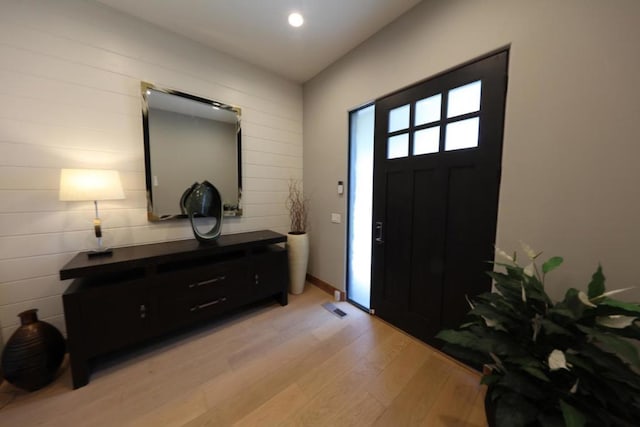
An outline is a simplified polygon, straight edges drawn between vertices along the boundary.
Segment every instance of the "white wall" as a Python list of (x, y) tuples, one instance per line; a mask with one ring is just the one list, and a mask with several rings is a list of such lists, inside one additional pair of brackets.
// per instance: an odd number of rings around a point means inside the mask
[(17, 313), (29, 308), (38, 308), (40, 317), (64, 330), (61, 294), (70, 283), (58, 280), (58, 270), (79, 251), (91, 248), (95, 240), (91, 231), (92, 203), (58, 202), (59, 172), (61, 168), (113, 168), (121, 172), (127, 200), (100, 203), (106, 243), (116, 246), (192, 238), (192, 231), (185, 221), (154, 224), (147, 223), (146, 212), (140, 90), (141, 79), (241, 107), (243, 114), (243, 151), (244, 217), (229, 219), (224, 223), (223, 234), (267, 228), (286, 233), (289, 219), (284, 205), (288, 178), (302, 178), (302, 87), (277, 76), (115, 11), (86, 1), (0, 0), (0, 201), (0, 325), (5, 342), (18, 324)]
[[(640, 115), (640, 92), (636, 81), (640, 67), (640, 1), (562, 0), (524, 1), (502, 0), (427, 0), (304, 85), (304, 191), (311, 197), (309, 273), (342, 289), (344, 285), (345, 224), (330, 224), (330, 212), (346, 213), (347, 198), (336, 195), (336, 180), (347, 178), (348, 156), (348, 111), (371, 100), (501, 47), (511, 44), (497, 243), (503, 249), (515, 249), (521, 239), (549, 255), (564, 255), (565, 265), (548, 279), (554, 297), (560, 296), (568, 286), (585, 287), (597, 265), (601, 261), (610, 289), (640, 284), (636, 268), (640, 250), (640, 166), (640, 141), (638, 122)], [(639, 290), (626, 297), (640, 299)]]

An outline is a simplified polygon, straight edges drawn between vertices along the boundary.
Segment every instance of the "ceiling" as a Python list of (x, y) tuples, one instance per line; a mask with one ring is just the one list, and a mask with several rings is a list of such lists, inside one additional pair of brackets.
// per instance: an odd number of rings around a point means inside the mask
[[(305, 82), (421, 1), (417, 0), (182, 0), (178, 1), (158, 0), (95, 0), (98, 2), (144, 20), (238, 58), (272, 71), (296, 82)], [(298, 11), (305, 17), (305, 24), (299, 28), (293, 28), (287, 24), (288, 13)]]

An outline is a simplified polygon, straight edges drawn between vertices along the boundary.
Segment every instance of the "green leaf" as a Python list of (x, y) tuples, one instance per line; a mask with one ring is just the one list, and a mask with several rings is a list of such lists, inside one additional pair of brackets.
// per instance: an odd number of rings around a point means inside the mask
[(638, 321), (633, 325), (623, 329), (619, 329), (614, 332), (619, 336), (634, 339), (640, 341), (640, 327), (637, 325)]
[(539, 409), (528, 401), (522, 396), (516, 393), (505, 393), (496, 400), (496, 425), (499, 427), (507, 427), (531, 425), (535, 420)]
[(560, 405), (564, 419), (566, 427), (584, 427), (586, 424), (586, 419), (583, 413), (574, 407), (568, 404), (562, 400), (560, 400)]
[(597, 331), (596, 329), (586, 327), (581, 325), (576, 325), (580, 330), (595, 338), (600, 343), (604, 346), (603, 350), (615, 354), (623, 360), (627, 361), (634, 365), (635, 367), (640, 368), (640, 357), (636, 348), (629, 342), (611, 333)]
[(571, 363), (574, 367), (578, 367), (588, 372), (588, 373), (595, 374), (597, 368), (592, 361), (588, 358), (583, 359), (577, 355), (574, 355), (568, 352), (564, 355), (566, 355), (567, 362)]
[(540, 369), (530, 366), (524, 366), (523, 365), (522, 370), (539, 379), (546, 382), (550, 382), (550, 380), (544, 372)]
[(543, 273), (547, 274), (549, 272), (553, 270), (562, 264), (563, 260), (563, 258), (558, 256), (554, 256), (545, 262), (542, 266)]
[(516, 357), (509, 357), (506, 359), (504, 361), (507, 366), (507, 370), (511, 370), (514, 367), (527, 373), (536, 378), (546, 382), (550, 382), (550, 380), (544, 372), (545, 366), (540, 360), (532, 356), (527, 354), (527, 355)]
[(508, 277), (501, 273), (491, 272), (487, 272), (488, 275), (493, 278), (495, 282), (495, 286), (498, 290), (504, 299), (508, 301), (513, 304), (522, 305), (522, 300), (521, 296), (522, 290), (521, 286), (522, 280), (516, 280)]
[(542, 319), (541, 322), (542, 327), (547, 335), (561, 335), (571, 337), (575, 334), (570, 331), (548, 319)]
[[(623, 383), (637, 390), (640, 395), (640, 376), (632, 370), (630, 366), (624, 363), (621, 363), (620, 358), (616, 355), (606, 351), (593, 343), (587, 343), (581, 348), (580, 353), (575, 355), (576, 358), (580, 358), (587, 364), (593, 366), (593, 371), (598, 373), (599, 377), (605, 376), (609, 378), (614, 378), (619, 382)], [(611, 381), (608, 382), (613, 385)]]
[(566, 318), (571, 319), (575, 319), (575, 315), (574, 315), (573, 311), (572, 311), (566, 307), (561, 306), (557, 306), (549, 310), (549, 314), (552, 315), (557, 315)]
[(492, 262), (492, 264), (496, 266), (503, 267), (506, 269), (511, 269), (518, 270), (518, 269), (522, 270), (522, 268), (512, 264), (497, 262)]
[(457, 359), (465, 362), (476, 370), (480, 371), (483, 365), (493, 362), (487, 354), (456, 345), (446, 343), (442, 347), (442, 351)]
[(494, 374), (490, 374), (488, 375), (484, 375), (482, 378), (480, 383), (484, 385), (492, 385), (496, 383), (500, 380), (501, 376), (501, 375)]
[(545, 398), (546, 392), (541, 383), (537, 381), (533, 381), (529, 376), (520, 371), (509, 369), (504, 375), (501, 381), (501, 386), (505, 387), (511, 390), (514, 390), (532, 400), (536, 400)]
[(469, 314), (486, 317), (488, 319), (504, 324), (508, 324), (512, 323), (515, 319), (503, 311), (499, 310), (492, 306), (485, 304), (477, 304), (475, 308), (470, 311)]
[(436, 338), (440, 339), (450, 344), (474, 351), (480, 353), (487, 354), (491, 351), (490, 347), (491, 343), (482, 339), (474, 332), (470, 330), (457, 331), (455, 330), (443, 330), (436, 335)]
[(473, 325), (475, 325), (478, 323), (474, 321), (472, 322), (468, 322), (463, 324), (459, 326), (459, 329), (465, 329)]
[(566, 293), (564, 300), (557, 305), (564, 306), (569, 309), (572, 313), (574, 318), (579, 319), (583, 317), (584, 312), (587, 307), (582, 302), (579, 297), (579, 291), (574, 288), (569, 288)]
[(640, 316), (640, 305), (616, 300), (610, 298), (606, 298), (598, 304), (607, 307), (617, 309), (616, 313), (609, 313), (612, 314), (622, 314), (635, 315)]
[(590, 300), (601, 295), (605, 292), (605, 276), (603, 275), (601, 266), (599, 265), (597, 271), (592, 275), (592, 279), (588, 287), (588, 294)]

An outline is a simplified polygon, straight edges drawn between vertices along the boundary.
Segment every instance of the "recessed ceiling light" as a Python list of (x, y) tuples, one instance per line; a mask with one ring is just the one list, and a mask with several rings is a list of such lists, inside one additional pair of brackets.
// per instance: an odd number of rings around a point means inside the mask
[(304, 18), (301, 14), (297, 12), (292, 12), (288, 17), (288, 21), (290, 25), (294, 27), (298, 27), (302, 26), (304, 22)]

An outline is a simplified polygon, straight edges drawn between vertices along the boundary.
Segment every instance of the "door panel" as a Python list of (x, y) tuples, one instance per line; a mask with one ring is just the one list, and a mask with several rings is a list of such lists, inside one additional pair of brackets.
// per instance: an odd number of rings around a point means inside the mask
[[(434, 343), (432, 338), (441, 329), (459, 324), (468, 310), (465, 295), (473, 295), (490, 289), (490, 279), (485, 273), (494, 250), (506, 88), (507, 55), (504, 51), (461, 67), (376, 101), (374, 160), (374, 199), (373, 222), (381, 224), (383, 237), (374, 241), (372, 277), (372, 305), (377, 315), (423, 340)], [(468, 102), (461, 98), (465, 88), (470, 95)]]
[(394, 206), (410, 206), (412, 198), (411, 189), (411, 177), (409, 172), (404, 171), (400, 172), (394, 172), (387, 175), (387, 182), (388, 194), (387, 204), (389, 208), (386, 214), (386, 226), (383, 232), (383, 238), (387, 245), (398, 249), (388, 254), (387, 261), (390, 268), (386, 270), (384, 295), (386, 299), (401, 306), (405, 303), (405, 296), (409, 289), (409, 256), (411, 247), (402, 243), (409, 241), (411, 237), (411, 211), (407, 209), (395, 209)]
[[(456, 167), (449, 170), (446, 233), (447, 238), (444, 255), (446, 276), (443, 289), (443, 301), (466, 301), (464, 296), (470, 292), (469, 285), (482, 275), (482, 270), (478, 272), (477, 266), (487, 267), (481, 263), (489, 258), (479, 259), (478, 254), (482, 249), (478, 243), (477, 233), (479, 217), (476, 210), (481, 201), (474, 198), (482, 192), (475, 187), (474, 179), (477, 171), (472, 167)], [(468, 309), (468, 304), (446, 304), (446, 308), (442, 314), (441, 322), (443, 327), (452, 327), (451, 322), (459, 323)]]
[(444, 240), (444, 230), (438, 225), (442, 223), (444, 212), (441, 201), (442, 195), (434, 169), (416, 171), (414, 175), (414, 188), (413, 197), (414, 201), (413, 222), (413, 250), (411, 256), (412, 269), (411, 286), (411, 292), (409, 296), (409, 312), (424, 313), (429, 323), (439, 319), (441, 307), (441, 288), (428, 285), (442, 281), (442, 260), (440, 256)]

